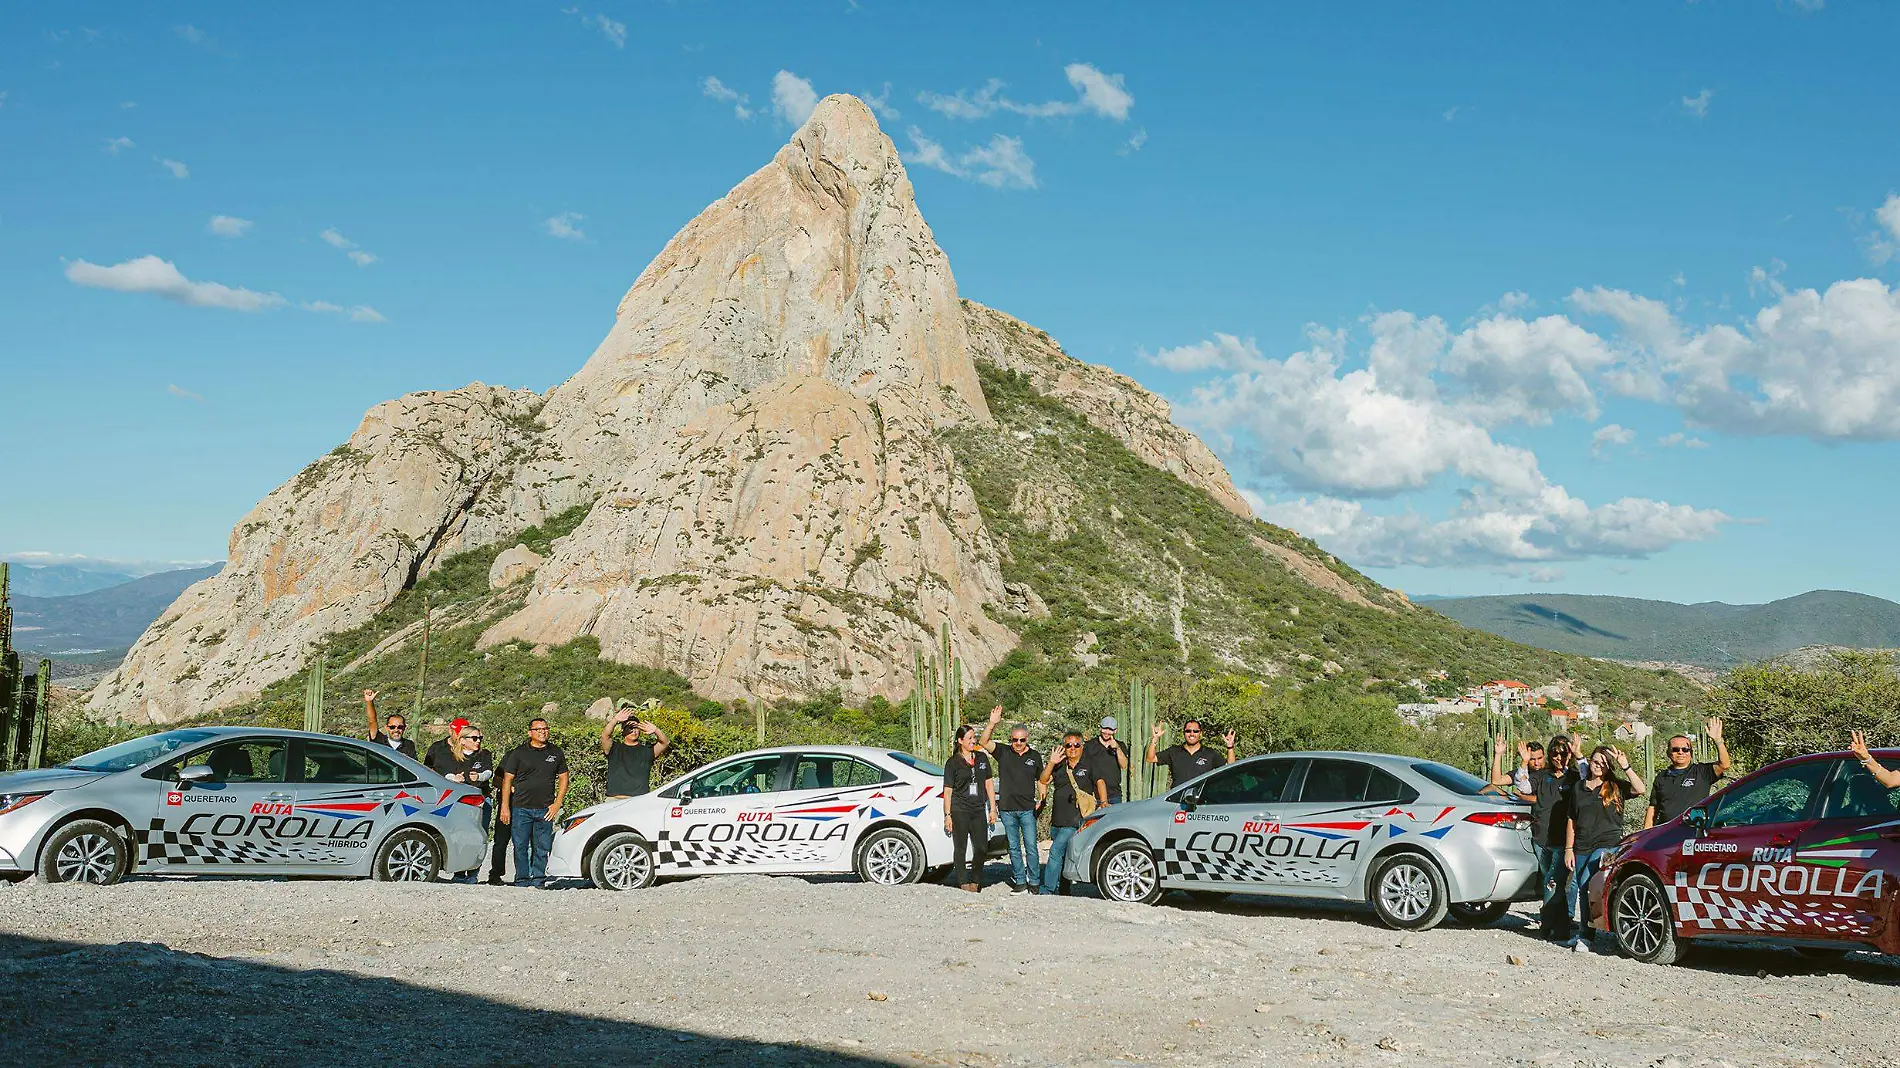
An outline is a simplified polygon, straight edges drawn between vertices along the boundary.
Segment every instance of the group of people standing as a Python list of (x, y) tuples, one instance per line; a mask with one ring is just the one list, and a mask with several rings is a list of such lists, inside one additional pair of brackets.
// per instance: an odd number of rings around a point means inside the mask
[(1719, 718), (1711, 718), (1705, 728), (1718, 753), (1714, 763), (1694, 760), (1694, 740), (1683, 734), (1670, 738), (1667, 747), (1669, 764), (1647, 785), (1631, 773), (1630, 759), (1617, 747), (1598, 744), (1585, 758), (1583, 741), (1575, 735), (1557, 734), (1546, 747), (1534, 741), (1519, 743), (1519, 767), (1509, 775), (1503, 773), (1504, 738), (1495, 742), (1491, 765), (1491, 782), (1530, 804), (1531, 831), (1543, 888), (1540, 928), (1545, 937), (1582, 951), (1592, 938), (1586, 888), (1606, 857), (1624, 838), (1624, 809), (1630, 798), (1648, 796), (1643, 828), (1669, 822), (1706, 799), (1731, 766)]
[[(564, 752), (552, 742), (549, 721), (538, 717), (528, 722), (527, 739), (497, 760), (485, 746), (482, 728), (463, 717), (449, 723), (449, 735), (433, 744), (421, 758), (421, 763), (450, 781), (476, 787), (483, 794), (482, 819), (484, 833), (494, 830), (487, 880), (490, 885), (502, 885), (512, 846), (514, 886), (543, 887), (554, 833), (572, 778)], [(657, 725), (636, 715), (639, 706), (622, 699), (603, 727), (599, 741), (606, 760), (606, 796), (610, 800), (649, 792), (653, 765), (671, 749), (671, 741)], [(375, 690), (362, 691), (370, 740), (416, 760), (416, 743), (407, 737), (406, 717), (394, 712), (378, 721)], [(454, 873), (456, 882), (476, 883), (477, 869)]]
[[(1118, 722), (1112, 715), (1101, 720), (1096, 737), (1085, 740), (1080, 731), (1066, 731), (1059, 746), (1046, 756), (1030, 745), (1028, 728), (1020, 723), (1009, 728), (1006, 743), (994, 738), (1004, 712), (1000, 705), (992, 709), (987, 725), (981, 731), (973, 724), (962, 725), (955, 734), (955, 750), (945, 765), (944, 828), (953, 839), (952, 883), (968, 891), (979, 891), (989, 827), (1001, 823), (1009, 849), (1012, 893), (1056, 894), (1063, 889), (1061, 875), (1071, 839), (1095, 809), (1121, 803), (1130, 763), (1128, 753), (1117, 738)], [(1145, 754), (1146, 764), (1167, 767), (1173, 783), (1184, 782), (1236, 757), (1234, 732), (1226, 732), (1224, 759), (1203, 744), (1203, 724), (1191, 719), (1183, 725), (1183, 742), (1156, 752), (1168, 726), (1157, 722)], [(1046, 805), (1050, 815), (1050, 848), (1046, 860), (1040, 856), (1038, 820)]]

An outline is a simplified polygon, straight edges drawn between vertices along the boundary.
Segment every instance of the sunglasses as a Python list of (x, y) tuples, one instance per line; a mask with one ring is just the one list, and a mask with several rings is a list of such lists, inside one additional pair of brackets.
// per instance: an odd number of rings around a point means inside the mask
[(1671, 753), (1692, 753), (1693, 749), (1690, 747), (1685, 747), (1671, 746), (1668, 751)]
[(1081, 749), (1082, 745), (1079, 743), (1064, 743), (1064, 749)]
[(467, 741), (474, 741), (478, 742), (483, 740), (483, 736), (479, 734), (471, 734), (463, 733), (462, 738)]
[(1204, 733), (1199, 728), (1188, 728), (1184, 730), (1184, 734), (1199, 734)]
[(398, 723), (394, 724), (387, 724), (385, 728), (386, 732), (400, 732), (406, 730), (405, 725)]
[(528, 728), (530, 732), (545, 732), (551, 729), (547, 726), (540, 726), (538, 727), (532, 727)]
[(1013, 737), (1009, 740), (1012, 745), (1016, 745), (1027, 744), (1028, 739), (1025, 737)]

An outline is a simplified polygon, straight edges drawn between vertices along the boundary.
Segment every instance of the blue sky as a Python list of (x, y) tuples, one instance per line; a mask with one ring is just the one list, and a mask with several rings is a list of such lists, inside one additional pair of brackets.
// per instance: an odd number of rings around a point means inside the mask
[(1749, 602), (1834, 587), (1900, 598), (1891, 547), (1900, 481), (1900, 142), (1888, 127), (1900, 7), (1867, 3), (1637, 3), (1563, 10), (1513, 5), (941, 6), (863, 3), (786, 10), (692, 2), (346, 8), (83, 4), (0, 10), (0, 363), (12, 471), (31, 491), (0, 506), (0, 554), (32, 560), (194, 561), (221, 557), (230, 527), (258, 498), (348, 435), (371, 404), (410, 391), (482, 381), (546, 389), (582, 365), (639, 269), (689, 217), (770, 158), (814, 92), (873, 95), (965, 295), (1011, 312), (1171, 398), (1270, 517), (1306, 532), (1391, 585), (1437, 594), (1553, 590)]

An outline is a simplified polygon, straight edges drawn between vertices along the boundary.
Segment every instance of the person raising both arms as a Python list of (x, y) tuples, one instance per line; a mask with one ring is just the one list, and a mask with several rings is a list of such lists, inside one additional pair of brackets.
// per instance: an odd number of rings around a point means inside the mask
[(623, 698), (604, 726), (599, 740), (607, 761), (605, 795), (610, 801), (650, 793), (652, 768), (671, 748), (670, 740), (656, 724), (635, 717), (636, 704)]
[(1107, 786), (1102, 776), (1083, 756), (1085, 745), (1080, 732), (1070, 731), (1064, 737), (1060, 748), (1051, 753), (1039, 781), (1050, 788), (1051, 816), (1051, 849), (1043, 866), (1042, 895), (1055, 895), (1062, 889), (1062, 874), (1069, 845), (1084, 819), (1098, 807), (1108, 804)]
[(363, 697), (368, 725), (368, 740), (373, 744), (386, 746), (411, 759), (415, 759), (417, 755), (416, 744), (406, 736), (406, 719), (401, 713), (392, 713), (387, 717), (382, 729), (378, 729), (374, 701), (378, 695), (376, 690), (364, 689)]
[(1590, 755), (1584, 779), (1574, 787), (1566, 836), (1565, 860), (1571, 874), (1566, 886), (1566, 904), (1575, 927), (1563, 945), (1584, 952), (1593, 936), (1587, 897), (1587, 886), (1606, 856), (1623, 840), (1623, 806), (1627, 798), (1644, 794), (1644, 785), (1631, 774), (1628, 757), (1616, 748), (1599, 745)]
[(1646, 829), (1673, 820), (1708, 797), (1717, 780), (1723, 777), (1732, 765), (1724, 740), (1722, 719), (1717, 717), (1707, 720), (1706, 732), (1717, 749), (1717, 759), (1714, 763), (1693, 761), (1694, 740), (1685, 735), (1676, 735), (1667, 741), (1670, 766), (1656, 773), (1642, 826)]
[(1166, 724), (1161, 722), (1155, 724), (1152, 737), (1146, 753), (1147, 763), (1164, 765), (1170, 773), (1169, 787), (1178, 786), (1207, 772), (1223, 763), (1232, 763), (1236, 758), (1235, 746), (1238, 736), (1231, 729), (1224, 734), (1225, 760), (1219, 759), (1213, 751), (1202, 745), (1203, 727), (1200, 721), (1190, 719), (1183, 724), (1183, 742), (1169, 747), (1157, 753), (1156, 746), (1166, 733)]
[(1873, 757), (1865, 740), (1863, 732), (1855, 730), (1850, 733), (1850, 750), (1859, 760), (1862, 765), (1881, 785), (1890, 789), (1900, 787), (1900, 770), (1888, 769)]

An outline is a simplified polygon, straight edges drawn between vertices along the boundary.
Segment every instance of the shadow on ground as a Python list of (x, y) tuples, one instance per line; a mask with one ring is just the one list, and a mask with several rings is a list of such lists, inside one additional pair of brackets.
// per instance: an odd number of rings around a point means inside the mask
[[(0, 936), (0, 1064), (276, 1065), (333, 1064), (533, 1065), (537, 1064), (842, 1066), (864, 1068), (901, 1063), (856, 1055), (847, 1050), (712, 1037), (684, 1030), (624, 1022), (578, 1012), (544, 1010), (392, 980), (319, 970), (301, 971), (182, 952), (149, 942), (94, 945)], [(652, 994), (633, 979), (627, 996), (637, 1002)], [(534, 990), (511, 992), (533, 1002)]]

